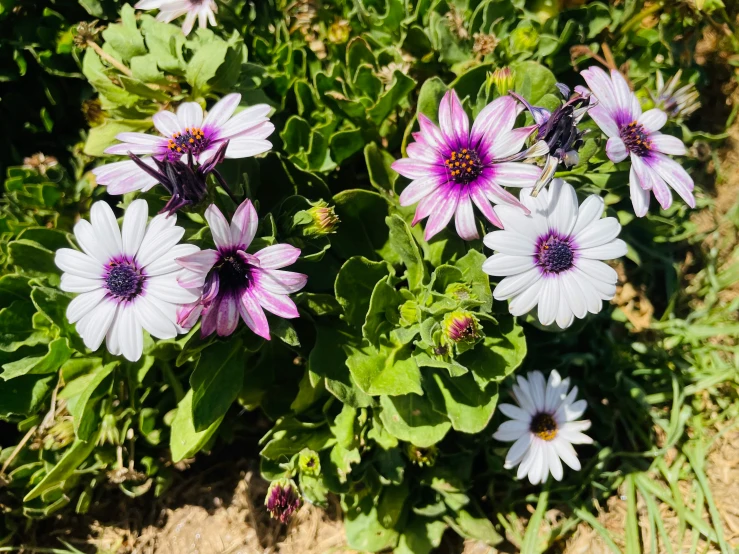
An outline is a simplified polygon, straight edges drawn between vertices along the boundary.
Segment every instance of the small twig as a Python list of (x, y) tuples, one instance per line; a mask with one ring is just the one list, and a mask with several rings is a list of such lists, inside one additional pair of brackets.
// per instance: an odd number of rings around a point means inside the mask
[(610, 69), (614, 69), (618, 70), (617, 64), (610, 48), (604, 41), (601, 45), (602, 50), (605, 57), (607, 67)]
[[(128, 77), (133, 77), (131, 69), (103, 50), (99, 45), (89, 38), (86, 43), (87, 46), (92, 48), (99, 56), (122, 73)], [(153, 90), (166, 90), (170, 92), (177, 93), (177, 89), (168, 85), (159, 85), (151, 83), (143, 83), (149, 88)]]
[(36, 431), (39, 426), (33, 426), (26, 434), (17, 445), (14, 450), (5, 462), (0, 470), (0, 478), (4, 475), (6, 470), (14, 459), (22, 449), (25, 444)]

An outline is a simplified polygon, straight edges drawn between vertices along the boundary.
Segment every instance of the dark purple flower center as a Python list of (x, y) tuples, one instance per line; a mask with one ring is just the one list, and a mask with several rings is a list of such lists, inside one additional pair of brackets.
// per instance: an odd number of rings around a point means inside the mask
[(646, 156), (649, 152), (651, 147), (651, 143), (649, 139), (649, 133), (645, 130), (643, 126), (636, 121), (620, 126), (620, 136), (629, 151), (634, 154), (640, 157)]
[(444, 163), (450, 173), (451, 178), (454, 182), (466, 185), (476, 179), (481, 173), (484, 167), (477, 152), (472, 149), (464, 148), (456, 151), (452, 151)]
[(206, 149), (210, 145), (210, 140), (205, 135), (202, 129), (197, 127), (189, 127), (183, 132), (177, 132), (173, 134), (168, 143), (168, 149), (170, 153), (170, 157), (179, 159), (180, 155), (190, 153), (194, 156), (196, 156)]
[(574, 257), (574, 252), (569, 240), (552, 234), (548, 236), (545, 240), (541, 241), (538, 247), (536, 255), (538, 265), (549, 273), (558, 273), (572, 268)]
[(300, 506), (301, 500), (293, 486), (287, 485), (278, 485), (272, 487), (268, 494), (266, 505), (267, 509), (272, 517), (283, 523), (287, 523), (290, 517)]
[(552, 415), (548, 413), (537, 413), (532, 419), (530, 425), (530, 431), (540, 438), (546, 441), (551, 441), (557, 436), (558, 428), (556, 421)]
[(234, 252), (223, 257), (220, 265), (217, 267), (218, 271), (220, 292), (231, 292), (248, 288), (251, 277), (251, 265), (244, 261), (238, 253)]
[(125, 262), (110, 262), (108, 273), (105, 279), (106, 287), (111, 294), (117, 298), (123, 300), (129, 300), (137, 296), (141, 293), (144, 277), (133, 263)]

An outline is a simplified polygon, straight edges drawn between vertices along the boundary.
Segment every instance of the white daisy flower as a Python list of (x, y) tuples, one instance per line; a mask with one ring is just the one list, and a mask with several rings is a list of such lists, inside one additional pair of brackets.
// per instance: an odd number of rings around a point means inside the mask
[(134, 7), (138, 9), (145, 10), (159, 9), (156, 20), (163, 22), (168, 23), (184, 15), (186, 16), (182, 27), (184, 35), (188, 35), (192, 30), (197, 18), (200, 28), (205, 28), (209, 25), (216, 26), (215, 14), (218, 10), (215, 0), (140, 0)]
[(591, 444), (593, 440), (581, 432), (591, 428), (590, 420), (577, 421), (587, 408), (586, 400), (576, 400), (578, 390), (576, 386), (568, 393), (569, 378), (562, 380), (558, 372), (552, 369), (547, 383), (540, 371), (530, 372), (527, 377), (517, 377), (518, 385), (513, 385), (513, 396), (519, 406), (504, 403), (498, 406), (501, 412), (512, 419), (503, 423), (493, 435), (495, 439), (506, 442), (515, 441), (506, 456), (504, 467), (510, 469), (518, 465), (517, 478), (522, 479), (525, 475), (533, 485), (544, 483), (550, 473), (559, 482), (563, 476), (562, 461), (576, 472), (582, 468), (572, 444)]
[(620, 257), (626, 254), (626, 244), (618, 238), (621, 228), (617, 220), (611, 217), (601, 218), (604, 208), (604, 201), (596, 195), (589, 196), (579, 207), (574, 187), (560, 179), (555, 179), (547, 190), (543, 190), (536, 198), (530, 197), (530, 191), (521, 190), (521, 201), (532, 212), (528, 215), (513, 206), (497, 205), (495, 210), (504, 226), (504, 230), (494, 231), (484, 238), (485, 245), (497, 252), (483, 263), (482, 269), (490, 275), (506, 277), (494, 288), (494, 298), (500, 301), (510, 299), (509, 312), (517, 316), (524, 315), (538, 305), (538, 319), (545, 326), (555, 322), (563, 330), (571, 325), (575, 317), (582, 319), (589, 312), (595, 314), (602, 310), (602, 301), (609, 301), (615, 295), (617, 278), (616, 271), (601, 261)]
[(198, 295), (180, 286), (177, 281), (186, 271), (174, 259), (198, 252), (198, 247), (190, 244), (178, 244), (184, 233), (184, 228), (175, 226), (177, 216), (157, 215), (147, 226), (148, 208), (146, 201), (136, 200), (127, 208), (121, 230), (109, 205), (101, 200), (92, 205), (89, 221), (81, 220), (74, 226), (74, 233), (82, 252), (64, 247), (56, 252), (55, 263), (63, 271), (60, 288), (66, 292), (81, 293), (69, 303), (66, 315), (70, 323), (76, 323), (76, 328), (88, 349), (97, 350), (105, 337), (107, 349), (114, 355), (122, 355), (131, 362), (141, 358), (143, 347), (143, 328), (156, 338), (165, 339), (172, 338), (184, 330), (176, 324), (178, 307), (196, 301)]

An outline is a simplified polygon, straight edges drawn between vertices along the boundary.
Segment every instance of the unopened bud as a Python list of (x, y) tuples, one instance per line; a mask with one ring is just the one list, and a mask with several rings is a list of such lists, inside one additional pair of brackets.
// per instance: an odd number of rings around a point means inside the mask
[(267, 492), (265, 499), (265, 505), (271, 517), (278, 520), (282, 523), (287, 523), (292, 515), (301, 506), (301, 499), (296, 486), (291, 479), (283, 479), (272, 482)]
[(313, 476), (318, 476), (321, 471), (321, 465), (319, 457), (315, 451), (309, 449), (305, 449), (300, 452), (298, 464), (301, 474)]
[(471, 344), (477, 341), (481, 336), (480, 328), (478, 320), (472, 313), (463, 311), (455, 311), (447, 314), (444, 319), (443, 324), (443, 329), (445, 337), (451, 342), (457, 344), (464, 343)]

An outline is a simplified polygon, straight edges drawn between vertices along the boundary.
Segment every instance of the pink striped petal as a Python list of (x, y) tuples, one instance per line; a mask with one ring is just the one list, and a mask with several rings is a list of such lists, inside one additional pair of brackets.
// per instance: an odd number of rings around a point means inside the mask
[(493, 209), (489, 199), (486, 196), (482, 187), (472, 187), (470, 194), (471, 199), (486, 219), (492, 224), (500, 228), (504, 226)]
[(536, 165), (519, 162), (504, 162), (493, 165), (494, 172), (493, 181), (500, 186), (524, 188), (533, 187), (541, 174), (542, 169)]
[(215, 204), (211, 204), (205, 211), (205, 216), (211, 231), (215, 243), (219, 251), (227, 250), (234, 246), (228, 222), (221, 212)]
[(217, 327), (217, 322), (218, 310), (220, 299), (216, 298), (203, 312), (201, 323), (201, 332), (202, 336), (208, 336), (215, 332)]
[(410, 179), (416, 179), (438, 174), (439, 169), (433, 165), (426, 162), (410, 158), (402, 158), (395, 161), (390, 165), (392, 169), (401, 175)]
[(288, 296), (284, 295), (275, 294), (259, 287), (254, 287), (251, 291), (253, 295), (263, 308), (273, 314), (283, 318), (290, 319), (299, 317), (299, 313), (295, 304)]
[(269, 331), (269, 326), (266, 317), (262, 308), (249, 289), (242, 294), (238, 307), (240, 315), (248, 327), (256, 334), (267, 340), (271, 339)]
[(589, 109), (588, 114), (596, 123), (601, 130), (609, 137), (619, 137), (619, 127), (614, 118), (603, 105), (597, 104), (599, 105), (594, 106)]
[(695, 208), (696, 203), (692, 191), (695, 187), (692, 179), (681, 165), (663, 154), (656, 153), (645, 160), (649, 168), (655, 171), (659, 177), (663, 179), (667, 184), (675, 190), (678, 194), (691, 208)]
[(207, 274), (219, 259), (220, 255), (216, 250), (206, 249), (189, 255), (176, 258), (177, 264), (198, 274)]
[(516, 100), (511, 97), (506, 95), (498, 98), (486, 106), (478, 115), (473, 124), (470, 136), (470, 147), (476, 147), (485, 137), (493, 137), (498, 134), (512, 129), (518, 113)]
[(261, 250), (254, 254), (259, 263), (259, 267), (266, 269), (279, 269), (293, 264), (300, 256), (301, 250), (289, 244), (275, 244)]
[(686, 155), (686, 148), (684, 143), (676, 137), (659, 133), (653, 133), (650, 137), (651, 148), (661, 153), (675, 155)]
[(437, 210), (431, 212), (425, 228), (424, 238), (427, 241), (444, 229), (450, 221), (456, 210), (459, 200), (459, 190), (455, 187), (449, 187), (443, 196), (443, 200)]
[(301, 290), (307, 282), (308, 276), (300, 273), (273, 269), (263, 270), (260, 269), (253, 272), (251, 277), (255, 279), (257, 286), (262, 287), (270, 292), (278, 294), (290, 294)]
[(421, 113), (418, 113), (418, 120), (421, 132), (425, 140), (430, 146), (438, 151), (442, 152), (448, 149), (449, 147), (446, 143), (442, 132), (428, 117)]
[(462, 193), (459, 198), (459, 202), (456, 210), (455, 219), (455, 225), (457, 233), (463, 240), (473, 240), (479, 238), (472, 202), (469, 195)]
[(425, 197), (433, 193), (445, 182), (445, 178), (438, 176), (429, 176), (412, 181), (401, 193), (399, 197), (399, 202), (401, 206), (409, 206), (415, 204)]
[(238, 299), (232, 294), (227, 294), (222, 297), (217, 311), (216, 322), (216, 328), (218, 336), (230, 336), (235, 330), (239, 320), (239, 312), (237, 307), (239, 303)]
[(486, 151), (482, 152), (489, 160), (501, 159), (516, 154), (521, 151), (527, 139), (539, 126), (536, 125), (514, 129), (508, 132), (493, 136)]
[(237, 93), (232, 93), (225, 96), (214, 105), (208, 113), (203, 122), (203, 128), (221, 128), (229, 119), (238, 106), (241, 99), (241, 94)]
[(247, 199), (238, 207), (232, 219), (230, 227), (231, 244), (239, 249), (244, 250), (251, 244), (256, 233), (258, 225), (258, 215), (251, 201)]
[(581, 75), (585, 80), (592, 93), (597, 99), (601, 108), (611, 113), (613, 113), (623, 106), (620, 103), (612, 80), (604, 70), (596, 66), (592, 66), (587, 69), (582, 71)]
[(441, 101), (439, 109), (439, 121), (441, 130), (444, 135), (447, 144), (456, 148), (466, 147), (469, 135), (469, 119), (463, 108), (459, 99), (455, 91), (451, 90), (446, 92)]

